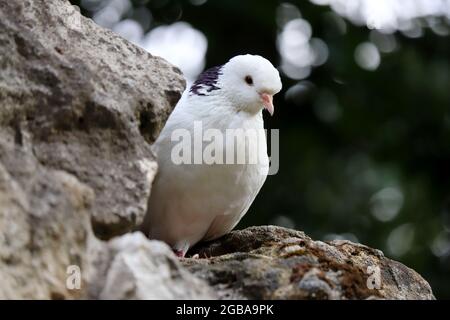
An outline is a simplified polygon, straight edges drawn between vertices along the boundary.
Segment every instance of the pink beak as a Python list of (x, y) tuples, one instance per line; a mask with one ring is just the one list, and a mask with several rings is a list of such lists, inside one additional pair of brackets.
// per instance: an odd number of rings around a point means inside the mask
[(271, 116), (272, 116), (274, 112), (273, 97), (273, 96), (267, 93), (261, 93), (260, 95), (265, 109), (269, 112)]

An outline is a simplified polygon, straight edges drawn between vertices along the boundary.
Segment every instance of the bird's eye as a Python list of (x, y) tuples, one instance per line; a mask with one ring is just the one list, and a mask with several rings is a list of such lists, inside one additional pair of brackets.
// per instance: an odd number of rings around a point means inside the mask
[(245, 78), (245, 82), (249, 85), (253, 85), (253, 78), (251, 76), (247, 75)]

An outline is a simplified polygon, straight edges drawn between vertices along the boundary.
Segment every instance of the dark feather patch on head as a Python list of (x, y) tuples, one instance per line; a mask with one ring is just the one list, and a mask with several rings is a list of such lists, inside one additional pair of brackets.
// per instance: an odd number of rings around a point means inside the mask
[(193, 84), (190, 89), (190, 92), (196, 95), (203, 96), (207, 95), (203, 92), (200, 92), (201, 89), (203, 89), (207, 92), (212, 92), (210, 91), (221, 89), (217, 85), (218, 78), (221, 74), (222, 65), (216, 66), (209, 69), (200, 74), (197, 80)]

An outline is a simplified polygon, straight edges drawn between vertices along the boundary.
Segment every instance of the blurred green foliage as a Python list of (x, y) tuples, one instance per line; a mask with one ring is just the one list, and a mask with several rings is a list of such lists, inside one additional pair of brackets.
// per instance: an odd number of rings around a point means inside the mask
[[(359, 67), (354, 58), (355, 49), (360, 43), (370, 41), (370, 30), (366, 27), (353, 25), (347, 21), (346, 34), (340, 33), (327, 16), (331, 11), (329, 7), (298, 0), (291, 2), (299, 8), (303, 17), (311, 24), (314, 36), (322, 39), (328, 45), (329, 57), (325, 64), (314, 69), (306, 80), (298, 81), (283, 77), (284, 90), (275, 97), (275, 117), (266, 119), (267, 128), (280, 128), (280, 172), (268, 178), (260, 194), (239, 227), (286, 221), (315, 238), (329, 239), (340, 235), (383, 250), (386, 255), (402, 262), (419, 272), (430, 282), (437, 297), (450, 299), (450, 251), (449, 246), (450, 218), (449, 207), (450, 149), (450, 37), (437, 35), (427, 28), (420, 38), (409, 38), (396, 32), (397, 50), (387, 54), (381, 53), (381, 63), (375, 71), (368, 71)], [(150, 28), (180, 20), (186, 21), (204, 33), (208, 40), (207, 67), (222, 64), (235, 55), (245, 53), (261, 54), (278, 65), (281, 60), (275, 44), (279, 28), (276, 22), (276, 10), (280, 2), (249, 0), (208, 1), (200, 6), (188, 1), (170, 0), (141, 1), (133, 1), (134, 7), (147, 6), (154, 17)], [(386, 204), (379, 204), (380, 190), (397, 191), (398, 214), (383, 222), (372, 213), (377, 207), (389, 206), (389, 196)], [(286, 96), (286, 90), (297, 84), (294, 94)], [(440, 256), (432, 252), (432, 246), (441, 248)], [(406, 250), (392, 250), (392, 243)]]

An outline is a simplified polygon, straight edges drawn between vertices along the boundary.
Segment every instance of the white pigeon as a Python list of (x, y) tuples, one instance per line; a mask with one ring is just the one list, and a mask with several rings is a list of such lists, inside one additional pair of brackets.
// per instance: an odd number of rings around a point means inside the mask
[[(194, 122), (201, 121), (203, 133), (208, 129), (215, 129), (224, 134), (227, 129), (249, 129), (264, 130), (262, 112), (264, 108), (272, 115), (274, 111), (272, 97), (282, 89), (279, 73), (268, 60), (260, 56), (247, 54), (233, 57), (224, 65), (212, 68), (202, 73), (189, 90), (185, 91), (153, 146), (157, 159), (159, 169), (152, 187), (148, 211), (141, 228), (150, 238), (164, 241), (170, 245), (178, 256), (183, 257), (191, 246), (202, 240), (209, 241), (220, 237), (231, 231), (247, 211), (265, 181), (269, 168), (266, 140), (264, 135), (257, 141), (258, 163), (253, 163), (229, 164), (223, 163), (205, 164), (174, 163), (172, 154), (174, 146), (179, 143), (172, 138), (175, 129), (185, 129), (194, 137)], [(250, 150), (247, 142), (239, 141), (235, 144), (244, 143), (247, 154)], [(224, 154), (229, 141), (224, 141)]]

